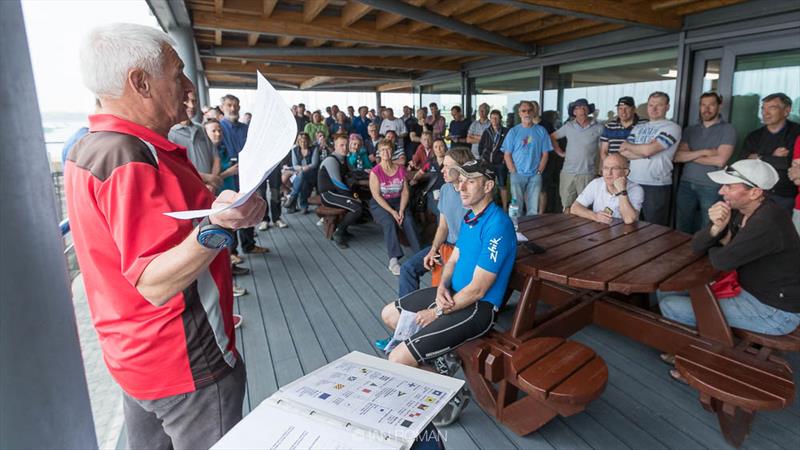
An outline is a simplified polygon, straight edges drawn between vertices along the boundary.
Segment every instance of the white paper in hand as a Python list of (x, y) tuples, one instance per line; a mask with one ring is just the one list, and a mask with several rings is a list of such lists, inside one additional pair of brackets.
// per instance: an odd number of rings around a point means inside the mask
[(294, 143), (297, 125), (289, 107), (275, 89), (260, 73), (257, 73), (258, 85), (246, 142), (238, 156), (240, 193), (244, 194), (235, 202), (223, 208), (164, 213), (169, 216), (178, 219), (190, 219), (208, 216), (243, 204), (279, 164)]

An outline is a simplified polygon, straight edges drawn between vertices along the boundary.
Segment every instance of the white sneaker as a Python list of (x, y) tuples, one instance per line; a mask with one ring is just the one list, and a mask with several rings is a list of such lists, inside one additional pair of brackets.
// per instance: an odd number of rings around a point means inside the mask
[(389, 270), (395, 275), (400, 275), (401, 267), (399, 263), (397, 258), (391, 258), (388, 266)]
[(320, 218), (318, 222), (316, 224), (317, 226), (321, 226), (325, 223), (325, 219), (324, 218)]
[(247, 294), (247, 290), (244, 288), (234, 284), (232, 289), (234, 298), (235, 297), (240, 297)]
[(269, 226), (268, 222), (264, 221), (262, 221), (258, 226), (258, 230), (260, 231), (264, 231), (268, 229), (269, 227)]
[(283, 221), (284, 220), (279, 219), (274, 222), (274, 223), (277, 227), (281, 229), (289, 227), (288, 226), (288, 224)]

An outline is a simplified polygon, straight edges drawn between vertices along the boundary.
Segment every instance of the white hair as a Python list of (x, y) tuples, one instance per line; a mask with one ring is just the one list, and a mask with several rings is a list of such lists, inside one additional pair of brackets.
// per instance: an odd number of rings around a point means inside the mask
[(97, 98), (105, 97), (118, 98), (122, 96), (129, 71), (135, 68), (143, 70), (152, 76), (160, 76), (163, 68), (162, 54), (165, 45), (176, 46), (175, 41), (162, 31), (143, 25), (124, 23), (116, 23), (98, 27), (91, 30), (82, 43), (80, 54), (81, 71), (84, 84)]

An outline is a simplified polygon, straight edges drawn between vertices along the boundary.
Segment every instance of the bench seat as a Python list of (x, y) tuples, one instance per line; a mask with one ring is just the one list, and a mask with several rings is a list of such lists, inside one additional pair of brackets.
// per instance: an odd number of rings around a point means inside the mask
[(345, 209), (326, 206), (324, 205), (320, 205), (315, 209), (316, 214), (324, 220), (324, 232), (326, 239), (331, 239), (339, 222), (343, 219), (347, 212)]
[(786, 335), (782, 335), (778, 336), (762, 334), (742, 329), (734, 329), (734, 335), (745, 341), (764, 347), (768, 348), (774, 351), (793, 352), (800, 352), (800, 326), (792, 332)]

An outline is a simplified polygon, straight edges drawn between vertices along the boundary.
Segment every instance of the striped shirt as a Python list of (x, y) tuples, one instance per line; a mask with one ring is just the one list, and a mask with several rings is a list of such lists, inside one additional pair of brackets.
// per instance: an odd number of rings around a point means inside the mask
[(599, 141), (608, 143), (608, 152), (613, 153), (618, 152), (622, 142), (626, 141), (634, 126), (641, 123), (646, 123), (648, 119), (640, 119), (635, 113), (632, 124), (628, 127), (624, 127), (618, 117), (615, 119), (606, 123)]

